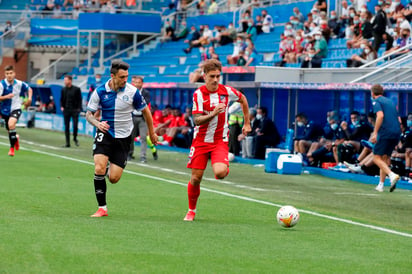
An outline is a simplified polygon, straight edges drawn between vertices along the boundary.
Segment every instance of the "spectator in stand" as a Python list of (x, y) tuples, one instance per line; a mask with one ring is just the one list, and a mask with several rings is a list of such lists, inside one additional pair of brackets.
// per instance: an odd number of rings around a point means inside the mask
[(55, 19), (62, 18), (63, 18), (63, 16), (62, 12), (61, 7), (60, 5), (56, 5), (54, 10), (52, 12), (52, 18), (57, 18)]
[[(377, 53), (367, 41), (363, 41), (360, 45), (360, 46), (363, 50), (361, 54), (359, 55), (354, 54), (351, 58), (352, 59), (347, 59), (346, 64), (347, 62), (347, 67), (359, 67), (376, 59), (377, 57)], [(370, 66), (376, 66), (376, 64), (374, 64)]]
[(323, 37), (321, 32), (319, 31), (315, 33), (315, 42), (314, 46), (316, 54), (317, 57), (322, 58), (326, 58), (328, 53), (328, 46), (326, 41)]
[(189, 48), (184, 49), (185, 54), (186, 53), (190, 53), (192, 48), (194, 47), (198, 47), (207, 45), (210, 43), (210, 39), (214, 38), (213, 37), (213, 32), (210, 30), (208, 25), (204, 25), (203, 27), (202, 36), (197, 40), (191, 42)]
[(252, 66), (257, 66), (258, 64), (259, 55), (258, 54), (253, 43), (249, 38), (247, 41), (247, 45), (248, 45), (245, 51), (246, 60), (247, 60), (246, 64), (244, 65), (245, 67)]
[(83, 9), (85, 5), (84, 6), (84, 1), (82, 0), (73, 0), (72, 3), (74, 9)]
[(266, 107), (258, 107), (257, 112), (256, 118), (260, 121), (260, 127), (256, 130), (257, 136), (256, 135), (255, 154), (255, 158), (260, 159), (265, 159), (265, 152), (267, 147), (275, 147), (281, 142), (281, 138), (279, 133), (274, 123), (271, 119), (267, 117), (268, 111)]
[(317, 0), (313, 6), (313, 9), (318, 9), (316, 10), (327, 12), (327, 4), (326, 0)]
[(408, 3), (404, 9), (402, 13), (406, 17), (407, 21), (411, 22), (412, 20), (412, 1), (408, 1)]
[(116, 13), (116, 8), (112, 1), (107, 1), (107, 2), (102, 5), (101, 4), (101, 8), (100, 12), (103, 13), (109, 13), (113, 14)]
[(293, 10), (294, 15), (298, 20), (299, 22), (303, 24), (305, 22), (305, 18), (303, 14), (300, 11), (298, 7), (294, 7)]
[(332, 30), (329, 28), (326, 20), (322, 20), (324, 21), (321, 21), (320, 28), (322, 35), (326, 41), (328, 43), (331, 36)]
[(320, 10), (314, 9), (310, 12), (312, 12), (312, 18), (313, 18), (312, 22), (316, 23), (316, 25), (319, 25), (321, 20), (320, 14), (319, 11)]
[(257, 36), (257, 30), (255, 26), (254, 25), (254, 20), (249, 18), (248, 27), (245, 33), (244, 32), (244, 37), (245, 39), (248, 38), (252, 40), (253, 41), (255, 41)]
[(376, 52), (378, 51), (380, 46), (384, 41), (385, 40), (387, 40), (387, 50), (389, 50), (392, 46), (393, 42), (393, 38), (386, 32), (387, 22), (387, 17), (385, 11), (383, 11), (380, 5), (376, 5), (375, 8), (375, 16), (372, 23), (374, 41), (373, 42), (373, 47)]
[(206, 5), (205, 0), (199, 0), (199, 1), (196, 5), (196, 7), (199, 13), (199, 15), (204, 15), (206, 10)]
[[(385, 51), (384, 55), (387, 55), (397, 50), (406, 46), (411, 46), (412, 44), (412, 39), (410, 35), (410, 30), (407, 28), (403, 29), (401, 29), (401, 36), (394, 42), (394, 46), (389, 50)], [(402, 55), (410, 52), (410, 48), (407, 48), (391, 56), (391, 58), (395, 58)]]
[(44, 8), (43, 9), (44, 13), (45, 11), (44, 15), (46, 15), (46, 16), (50, 14), (49, 12), (53, 11), (55, 7), (55, 1), (53, 0), (48, 0)]
[(353, 21), (353, 25), (351, 27), (353, 31), (353, 35), (354, 34), (352, 39), (347, 41), (347, 48), (359, 48), (363, 41), (372, 38), (372, 25), (367, 21), (366, 17), (367, 17), (366, 13), (362, 13), (361, 18), (360, 17), (356, 15)]
[[(160, 143), (163, 145), (173, 146), (174, 140), (177, 135), (178, 134), (182, 132), (182, 131), (187, 133), (187, 129), (188, 125), (185, 120), (184, 115), (182, 115), (179, 108), (174, 108), (170, 111), (172, 115), (170, 119), (170, 124), (169, 124), (165, 134), (163, 136), (163, 140), (165, 140)], [(181, 146), (185, 147), (183, 146), (187, 147), (191, 144), (187, 144)]]
[(240, 32), (246, 32), (247, 28), (248, 28), (248, 24), (251, 17), (250, 10), (246, 10), (242, 15), (242, 17), (239, 22), (240, 28)]
[(56, 108), (53, 96), (50, 96), (50, 99), (48, 103), (46, 103), (44, 108), (43, 112), (51, 114), (56, 114)]
[(172, 41), (178, 41), (187, 37), (189, 33), (189, 29), (187, 28), (187, 24), (184, 20), (180, 25), (180, 30), (178, 34), (172, 37)]
[(316, 23), (312, 22), (311, 24), (310, 22), (309, 31), (307, 34), (314, 37), (315, 33), (320, 32), (320, 29)]
[(265, 33), (270, 33), (273, 27), (273, 20), (271, 16), (267, 12), (267, 10), (262, 10), (261, 13), (263, 20), (262, 27), (262, 31)]
[(226, 30), (223, 26), (218, 36), (215, 39), (215, 40), (218, 44), (222, 46), (232, 43), (236, 40), (237, 34), (236, 30), (233, 25), (231, 22)]
[(342, 38), (344, 37), (344, 35), (341, 31), (342, 27), (342, 22), (341, 20), (337, 18), (336, 11), (331, 11), (331, 15), (329, 20), (328, 23), (329, 28), (332, 30), (332, 35), (333, 37)]
[(340, 19), (342, 20), (343, 25), (346, 25), (348, 23), (349, 19), (349, 11), (350, 7), (347, 2), (346, 0), (342, 0), (341, 5), (341, 15)]
[(239, 57), (240, 50), (241, 51), (245, 51), (245, 50), (247, 46), (244, 42), (243, 38), (240, 36), (238, 36), (235, 43), (234, 43), (232, 55), (227, 56), (227, 60), (228, 64), (236, 64)]
[(288, 21), (285, 25), (285, 28), (283, 33), (285, 37), (289, 37), (290, 36), (294, 37), (295, 35), (295, 30), (293, 28), (292, 24), (289, 22)]
[(308, 51), (307, 55), (304, 58), (304, 60), (301, 65), (301, 68), (321, 68), (322, 64), (322, 58), (321, 58), (317, 55), (316, 54), (315, 48), (311, 47)]
[(259, 15), (257, 15), (255, 19), (255, 25), (257, 32), (258, 35), (262, 33), (263, 31), (262, 32), (263, 21), (261, 16)]
[(216, 0), (211, 0), (210, 6), (208, 8), (208, 14), (216, 14), (218, 11), (219, 7), (217, 3), (216, 4)]
[(201, 34), (200, 33), (196, 28), (195, 26), (191, 26), (191, 30), (188, 37), (190, 38), (184, 41), (184, 42), (189, 44), (189, 46), (195, 41), (196, 41), (200, 38)]
[(90, 1), (89, 1), (87, 5), (87, 10), (88, 8), (89, 12), (99, 12), (100, 8), (100, 5), (98, 1), (96, 0), (92, 0)]
[(302, 30), (304, 29), (303, 22), (302, 24), (296, 16), (291, 16), (289, 20), (292, 25), (292, 29), (296, 32), (298, 30)]
[(161, 37), (161, 41), (162, 43), (166, 42), (174, 37), (174, 29), (170, 21), (167, 19), (164, 26), (163, 32), (163, 36)]
[(6, 21), (6, 25), (4, 29), (4, 34), (6, 34), (5, 38), (9, 38), (8, 39), (13, 37), (15, 32), (15, 30), (14, 26), (13, 26), (11, 21)]
[(406, 18), (403, 14), (401, 14), (397, 17), (397, 21), (396, 28), (400, 30), (403, 29), (410, 29), (408, 30), (412, 31), (412, 27), (408, 20)]

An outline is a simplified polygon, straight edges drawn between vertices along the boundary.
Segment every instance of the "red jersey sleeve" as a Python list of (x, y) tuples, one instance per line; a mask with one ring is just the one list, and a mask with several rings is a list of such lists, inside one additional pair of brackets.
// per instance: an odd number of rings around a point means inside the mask
[(202, 93), (199, 88), (194, 92), (193, 99), (193, 103), (192, 114), (203, 114), (204, 110), (203, 109), (203, 98)]

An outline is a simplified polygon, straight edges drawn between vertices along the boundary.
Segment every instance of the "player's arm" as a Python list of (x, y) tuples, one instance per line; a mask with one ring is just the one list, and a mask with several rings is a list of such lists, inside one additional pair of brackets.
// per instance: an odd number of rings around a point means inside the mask
[(110, 127), (107, 121), (100, 121), (95, 117), (95, 113), (88, 109), (86, 113), (86, 119), (89, 123), (97, 128), (101, 131), (103, 132), (107, 132), (108, 131)]
[(26, 108), (26, 109), (31, 105), (32, 101), (33, 90), (29, 87), (28, 90), (28, 98), (26, 102), (24, 104)]
[(243, 93), (239, 101), (239, 102), (241, 106), (244, 118), (244, 124), (242, 129), (242, 133), (246, 136), (250, 131), (251, 133), (251, 128), (249, 116), (249, 109), (248, 102), (245, 96), (244, 97)]
[(377, 138), (377, 134), (383, 122), (384, 115), (383, 111), (380, 111), (376, 112), (376, 118), (375, 127), (371, 137), (371, 142), (376, 142)]
[(213, 111), (207, 114), (199, 114), (201, 113), (193, 114), (193, 116), (195, 125), (198, 126), (205, 124), (209, 122), (216, 116), (220, 113), (225, 111), (226, 107), (226, 105), (222, 103), (219, 103), (214, 109)]
[(149, 137), (154, 145), (156, 145), (158, 141), (158, 137), (155, 133), (153, 124), (153, 120), (149, 107), (145, 107), (142, 111), (142, 114), (147, 125), (148, 130), (149, 134)]

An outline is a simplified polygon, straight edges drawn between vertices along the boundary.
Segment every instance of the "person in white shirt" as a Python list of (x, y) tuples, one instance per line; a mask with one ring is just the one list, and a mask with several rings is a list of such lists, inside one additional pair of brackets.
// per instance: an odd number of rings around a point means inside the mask
[(263, 22), (262, 27), (262, 31), (265, 33), (270, 33), (272, 28), (273, 28), (273, 20), (271, 16), (267, 12), (267, 10), (262, 10), (261, 15), (262, 13)]

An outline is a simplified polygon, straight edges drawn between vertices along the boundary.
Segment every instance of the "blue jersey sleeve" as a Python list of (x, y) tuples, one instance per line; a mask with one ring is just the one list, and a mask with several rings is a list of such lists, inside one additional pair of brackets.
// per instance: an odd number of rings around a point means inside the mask
[(380, 111), (383, 111), (381, 104), (377, 101), (376, 100), (372, 102), (373, 112), (376, 113)]
[(140, 111), (140, 110), (144, 109), (147, 105), (143, 97), (140, 92), (140, 91), (137, 90), (133, 98), (133, 105), (135, 109)]

